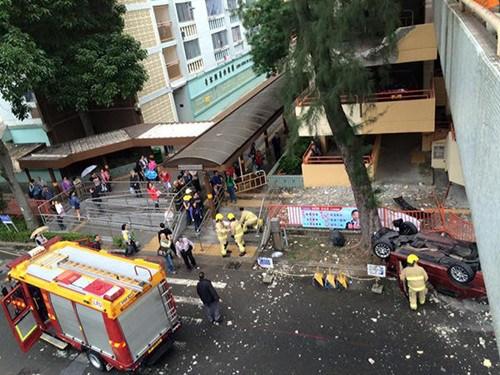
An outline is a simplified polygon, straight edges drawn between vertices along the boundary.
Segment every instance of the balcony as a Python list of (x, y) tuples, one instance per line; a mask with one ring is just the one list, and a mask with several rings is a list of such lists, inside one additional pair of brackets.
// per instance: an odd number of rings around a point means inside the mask
[(167, 70), (169, 78), (172, 82), (174, 80), (181, 79), (182, 78), (182, 74), (180, 68), (179, 60), (177, 60), (170, 62), (166, 62)]
[(214, 56), (216, 61), (218, 62), (222, 62), (226, 60), (226, 56), (227, 58), (229, 55), (229, 46), (224, 46), (224, 47), (217, 49), (214, 52)]
[[(364, 100), (355, 99), (354, 101), (343, 98), (342, 106), (346, 115), (353, 124), (361, 124), (356, 130), (357, 134), (363, 135), (370, 134), (410, 133), (433, 132), (435, 125), (435, 108), (436, 102), (433, 88), (429, 89), (387, 91), (374, 94)], [(314, 125), (303, 124), (299, 129), (299, 136), (331, 136), (332, 132), (324, 114), (322, 114)], [(304, 112), (308, 110), (311, 104), (311, 97), (296, 100), (296, 115), (300, 118)]]
[[(303, 155), (302, 166), (302, 173), (305, 187), (341, 186), (350, 186), (350, 181), (341, 156), (337, 155), (313, 156), (311, 144)], [(370, 177), (374, 177), (379, 158), (381, 141), (381, 137), (377, 136), (373, 145), (371, 154), (364, 156), (364, 163)]]
[(241, 20), (240, 19), (238, 15), (239, 14), (231, 14), (230, 17), (230, 23), (237, 23)]
[(224, 15), (222, 14), (223, 15), (218, 15), (209, 17), (208, 22), (209, 20), (209, 26), (210, 30), (215, 30), (223, 28), (225, 28), (225, 24)]
[(158, 23), (157, 26), (159, 34), (160, 40), (163, 44), (163, 42), (167, 42), (175, 39), (174, 35), (172, 31), (172, 24), (169, 20), (168, 22)]
[(196, 24), (194, 21), (190, 21), (186, 23), (183, 23), (179, 25), (183, 41), (187, 41), (189, 40), (196, 39), (198, 35), (197, 33), (197, 29)]
[(193, 59), (187, 61), (187, 66), (189, 74), (194, 74), (199, 72), (203, 70), (204, 66), (203, 60), (201, 56), (200, 56)]
[[(434, 27), (433, 23), (423, 24), (401, 27), (395, 33), (396, 44), (395, 51), (389, 58), (389, 64), (395, 64), (423, 61), (434, 61), (437, 57), (437, 44)], [(383, 64), (383, 54), (381, 53), (388, 45), (382, 44), (377, 46), (365, 47), (358, 51), (358, 56), (363, 62), (364, 66), (374, 66)]]

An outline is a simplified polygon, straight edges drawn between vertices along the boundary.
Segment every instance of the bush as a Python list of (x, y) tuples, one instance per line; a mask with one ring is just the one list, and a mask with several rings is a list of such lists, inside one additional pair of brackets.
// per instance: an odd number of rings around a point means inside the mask
[(113, 247), (118, 249), (125, 248), (125, 245), (122, 237), (120, 236), (114, 236), (113, 239)]
[(305, 138), (299, 137), (289, 148), (286, 153), (281, 159), (278, 170), (283, 173), (289, 175), (299, 175), (303, 172), (301, 172), (302, 157), (309, 145), (311, 140), (310, 138)]

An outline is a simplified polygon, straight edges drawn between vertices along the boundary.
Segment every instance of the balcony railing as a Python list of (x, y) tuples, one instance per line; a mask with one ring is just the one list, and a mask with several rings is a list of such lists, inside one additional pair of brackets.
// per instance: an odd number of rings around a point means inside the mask
[(170, 21), (166, 22), (158, 23), (157, 26), (159, 34), (160, 40), (162, 42), (166, 42), (174, 39), (174, 36), (172, 30), (172, 23)]
[(180, 25), (180, 29), (182, 37), (184, 41), (196, 38), (197, 36), (197, 30), (196, 23), (193, 21), (189, 21), (189, 23), (187, 23)]
[(170, 62), (166, 62), (167, 69), (168, 75), (170, 80), (175, 80), (183, 77), (180, 69), (180, 65), (178, 60), (175, 60)]
[(215, 59), (217, 62), (225, 60), (225, 59), (229, 54), (229, 46), (224, 46), (224, 47), (217, 49), (214, 53)]
[(201, 56), (192, 59), (187, 62), (188, 72), (191, 74), (193, 74), (203, 70), (204, 66), (203, 60)]
[[(302, 160), (303, 164), (344, 164), (343, 158), (340, 156), (313, 156), (312, 143), (307, 149), (303, 156)], [(365, 164), (371, 164), (373, 159), (373, 155), (366, 155), (362, 157)]]
[(223, 28), (225, 27), (224, 16), (225, 15), (215, 15), (217, 16), (213, 16), (209, 17), (209, 26), (210, 30), (213, 30)]
[[(345, 96), (341, 96), (341, 100), (342, 104), (369, 103), (409, 100), (422, 99), (429, 99), (434, 97), (434, 90), (432, 89), (409, 90), (403, 89), (398, 90), (391, 90), (380, 92), (361, 98), (356, 95), (351, 97)], [(306, 95), (297, 99), (296, 104), (298, 107), (310, 106), (317, 97)]]

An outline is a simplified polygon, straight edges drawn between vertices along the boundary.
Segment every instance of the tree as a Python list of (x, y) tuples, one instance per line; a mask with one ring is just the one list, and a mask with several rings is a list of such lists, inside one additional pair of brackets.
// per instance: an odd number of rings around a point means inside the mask
[(393, 44), (393, 36), (399, 21), (399, 7), (394, 0), (294, 0), (283, 1), (269, 0), (257, 0), (240, 9), (245, 28), (249, 31), (248, 35), (256, 70), (260, 73), (283, 73), (286, 78), (285, 102), (289, 111), (297, 94), (305, 89), (313, 100), (305, 119), (309, 121), (316, 119), (318, 114), (324, 114), (332, 131), (334, 141), (342, 156), (351, 185), (355, 201), (360, 213), (362, 236), (361, 245), (365, 250), (370, 248), (372, 233), (380, 228), (376, 196), (363, 161), (363, 156), (366, 151), (361, 138), (355, 134), (362, 124), (352, 124), (342, 108), (342, 98), (366, 97), (372, 90), (373, 82), (372, 71), (365, 67), (359, 53), (366, 50), (366, 45), (375, 46), (382, 44), (389, 48), (379, 48), (382, 60), (386, 60)]
[[(47, 74), (27, 76), (19, 82), (15, 81), (16, 85), (28, 80), (31, 84), (30, 88), (38, 96), (42, 96), (61, 110), (75, 110), (79, 115), (87, 136), (95, 133), (87, 112), (94, 106), (111, 107), (117, 99), (128, 99), (134, 97), (142, 87), (147, 78), (144, 68), (140, 62), (148, 55), (133, 38), (123, 33), (125, 7), (114, 0), (56, 0), (52, 1), (38, 0), (0, 0), (0, 35), (2, 39), (13, 29), (33, 46), (32, 53), (36, 55), (43, 55), (47, 60)], [(20, 118), (24, 118), (27, 109), (22, 99), (24, 93), (13, 89), (9, 75), (17, 67), (5, 67), (5, 74), (0, 75), (0, 89), (5, 98), (12, 103), (14, 112)], [(0, 44), (0, 55), (17, 51), (3, 51), (4, 46)]]
[[(28, 110), (24, 101), (23, 95), (33, 87), (39, 84), (50, 75), (52, 65), (43, 52), (38, 49), (33, 41), (18, 29), (14, 28), (7, 29), (4, 19), (4, 14), (0, 10), (0, 93), (6, 100), (10, 101), (17, 116), (24, 118)], [(2, 139), (5, 126), (0, 120), (0, 175), (4, 177), (20, 208), (28, 228), (33, 230), (37, 224), (26, 197), (15, 177), (11, 158), (8, 150)]]

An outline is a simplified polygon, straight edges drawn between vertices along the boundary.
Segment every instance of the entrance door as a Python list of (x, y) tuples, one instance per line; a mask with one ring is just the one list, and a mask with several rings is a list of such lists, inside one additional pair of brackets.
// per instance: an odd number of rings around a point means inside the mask
[(10, 328), (20, 347), (23, 352), (28, 352), (41, 336), (42, 330), (38, 322), (38, 316), (28, 303), (28, 299), (22, 287), (22, 284), (18, 283), (14, 288), (3, 297), (0, 301)]

